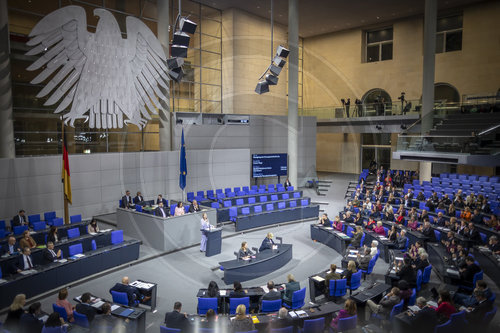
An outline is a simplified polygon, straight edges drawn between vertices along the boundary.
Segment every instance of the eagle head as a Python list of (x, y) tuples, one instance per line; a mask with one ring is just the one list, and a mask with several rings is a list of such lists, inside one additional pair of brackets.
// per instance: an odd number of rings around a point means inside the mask
[(109, 33), (116, 33), (120, 35), (121, 35), (120, 27), (119, 26), (115, 18), (111, 12), (102, 8), (96, 8), (93, 12), (95, 16), (99, 17), (99, 20), (96, 29), (96, 33), (107, 31), (105, 32)]

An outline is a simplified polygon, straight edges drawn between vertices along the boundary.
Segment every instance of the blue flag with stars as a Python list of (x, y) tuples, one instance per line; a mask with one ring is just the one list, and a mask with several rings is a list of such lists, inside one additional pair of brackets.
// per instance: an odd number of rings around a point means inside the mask
[(182, 130), (181, 144), (180, 155), (180, 167), (179, 186), (183, 191), (186, 186), (187, 167), (186, 158), (186, 154), (184, 136), (184, 131)]

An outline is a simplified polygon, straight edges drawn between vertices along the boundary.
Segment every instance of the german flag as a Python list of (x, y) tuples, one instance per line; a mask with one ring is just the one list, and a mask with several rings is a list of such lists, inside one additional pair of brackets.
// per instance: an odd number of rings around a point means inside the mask
[(63, 138), (63, 151), (62, 172), (62, 181), (64, 185), (64, 192), (65, 200), (66, 198), (71, 205), (72, 203), (72, 195), (70, 177), (70, 172), (69, 163), (68, 152), (67, 148), (66, 133), (64, 133)]

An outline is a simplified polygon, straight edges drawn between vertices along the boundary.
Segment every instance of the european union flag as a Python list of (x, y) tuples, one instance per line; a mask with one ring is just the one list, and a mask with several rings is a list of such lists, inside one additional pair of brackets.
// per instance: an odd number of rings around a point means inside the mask
[(184, 134), (184, 133), (182, 129), (181, 147), (180, 152), (180, 168), (179, 185), (182, 190), (184, 190), (186, 183), (187, 170), (186, 155), (185, 147)]

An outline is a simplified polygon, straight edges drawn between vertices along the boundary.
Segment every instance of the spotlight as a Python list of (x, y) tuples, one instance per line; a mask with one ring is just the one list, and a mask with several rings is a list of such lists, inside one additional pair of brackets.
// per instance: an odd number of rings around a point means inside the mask
[(168, 74), (173, 81), (177, 82), (177, 83), (181, 81), (184, 74), (181, 66), (168, 71)]
[(376, 129), (378, 130), (382, 130), (383, 127), (380, 125), (376, 125)]
[(190, 37), (187, 33), (179, 31), (178, 31), (174, 33), (173, 37), (172, 44), (177, 45), (179, 45), (187, 47), (189, 46), (190, 38)]
[(274, 66), (276, 65), (271, 64), (269, 68), (269, 71), (276, 76), (280, 76), (279, 75), (282, 69), (282, 67)]
[(276, 55), (283, 58), (287, 58), (288, 54), (289, 54), (289, 50), (280, 45), (277, 49)]
[(272, 74), (267, 74), (266, 77), (266, 82), (270, 85), (277, 85), (278, 81), (278, 77)]
[(181, 32), (189, 33), (190, 34), (194, 34), (196, 30), (197, 26), (198, 25), (194, 22), (184, 17), (180, 19), (179, 27), (180, 27)]
[(259, 94), (259, 95), (264, 93), (269, 92), (269, 85), (267, 81), (260, 81), (257, 85), (255, 89), (255, 92)]
[(170, 70), (180, 67), (184, 64), (184, 60), (185, 59), (176, 57), (172, 57), (167, 59), (167, 65)]
[(172, 45), (171, 48), (171, 55), (172, 57), (176, 57), (187, 58), (188, 47), (187, 46), (179, 45)]
[(277, 56), (273, 59), (273, 63), (277, 66), (283, 68), (286, 63), (286, 61), (282, 58), (278, 56)]

